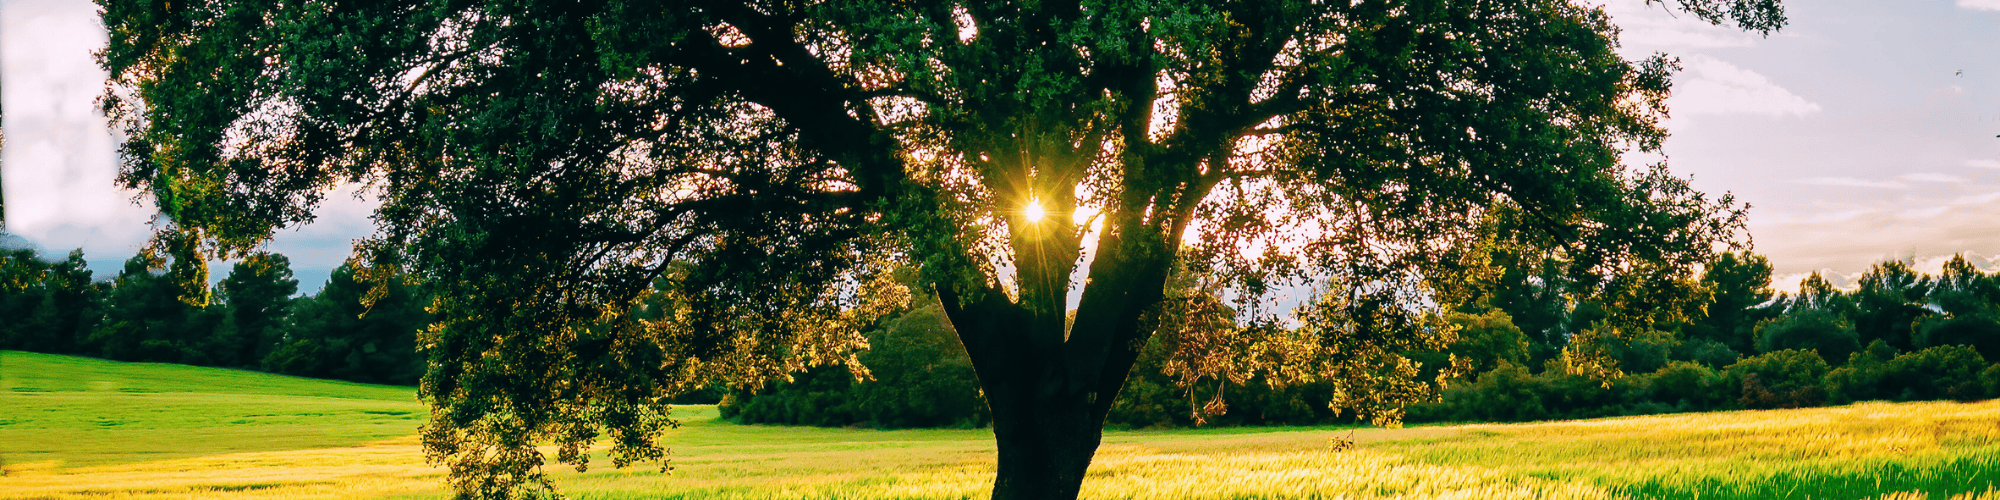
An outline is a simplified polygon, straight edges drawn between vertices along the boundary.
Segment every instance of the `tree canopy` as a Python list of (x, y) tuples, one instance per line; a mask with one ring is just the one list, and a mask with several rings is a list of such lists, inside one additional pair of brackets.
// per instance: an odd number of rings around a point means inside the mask
[[(1616, 29), (1602, 11), (1565, 0), (1415, 1), (904, 2), (891, 0), (614, 2), (452, 1), (100, 0), (112, 41), (102, 58), (113, 79), (106, 108), (129, 127), (120, 182), (152, 193), (165, 217), (151, 248), (175, 256), (170, 274), (184, 283), (204, 282), (206, 258), (246, 256), (281, 227), (300, 224), (338, 183), (363, 183), (380, 201), (377, 235), (359, 245), (379, 291), (406, 275), (428, 287), (437, 320), (417, 341), (430, 363), (420, 393), (434, 407), (423, 441), (463, 496), (504, 497), (546, 491), (537, 444), (554, 442), (560, 462), (584, 465), (584, 447), (608, 432), (615, 464), (662, 458), (669, 398), (722, 378), (749, 385), (817, 364), (856, 364), (862, 329), (908, 299), (891, 266), (916, 265), (965, 347), (992, 411), (1000, 456), (995, 498), (1073, 498), (1097, 444), (1103, 419), (1142, 346), (1158, 331), (1183, 344), (1244, 348), (1246, 366), (1188, 361), (1194, 377), (1263, 372), (1335, 382), (1336, 404), (1391, 422), (1418, 390), (1377, 374), (1415, 372), (1395, 351), (1448, 342), (1452, 329), (1429, 310), (1467, 297), (1497, 256), (1559, 265), (1564, 285), (1601, 297), (1608, 323), (1642, 320), (1690, 288), (1689, 270), (1740, 229), (1742, 212), (1726, 197), (1711, 200), (1659, 166), (1627, 168), (1620, 153), (1659, 148), (1673, 59), (1625, 60), (1616, 53)], [(1674, 6), (1705, 20), (1769, 33), (1784, 22), (1776, 0), (1676, 0)], [(1321, 290), (1296, 329), (1271, 304), (1288, 286)]]

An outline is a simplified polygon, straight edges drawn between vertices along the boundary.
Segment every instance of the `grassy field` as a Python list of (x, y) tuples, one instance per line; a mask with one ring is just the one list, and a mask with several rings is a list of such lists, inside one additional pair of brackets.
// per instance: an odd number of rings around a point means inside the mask
[[(1514, 425), (1427, 426), (1400, 429), (1260, 428), (1110, 432), (1085, 485), (1086, 498), (1704, 498), (1978, 498), (2000, 500), (2000, 400), (1978, 403), (1869, 403), (1837, 408), (1696, 414)], [(423, 411), (406, 388), (337, 383), (243, 372), (0, 352), (0, 457), (6, 460), (0, 499), (138, 498), (167, 499), (442, 498), (440, 470), (427, 466), (411, 433)], [(991, 477), (992, 436), (988, 430), (871, 430), (744, 426), (716, 420), (713, 407), (691, 406), (676, 410), (685, 425), (671, 434), (674, 470), (596, 468), (555, 473), (565, 493), (581, 499), (730, 498), (981, 498)], [(1356, 446), (1336, 451), (1338, 440), (1352, 440)]]

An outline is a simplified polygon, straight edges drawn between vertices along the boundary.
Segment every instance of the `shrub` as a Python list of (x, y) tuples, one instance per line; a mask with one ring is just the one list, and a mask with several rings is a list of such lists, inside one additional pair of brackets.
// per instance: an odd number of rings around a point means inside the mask
[(1448, 407), (1451, 420), (1523, 421), (1545, 419), (1551, 416), (1549, 411), (1543, 404), (1543, 395), (1550, 391), (1546, 381), (1537, 378), (1524, 367), (1504, 360), (1493, 370), (1479, 375), (1474, 383), (1454, 385), (1446, 391), (1444, 404)]
[(970, 361), (940, 306), (932, 305), (913, 310), (896, 319), (870, 341), (871, 349), (860, 358), (875, 374), (876, 381), (855, 384), (854, 395), (859, 404), (857, 411), (876, 427), (892, 428), (952, 426), (982, 426), (987, 420), (987, 406), (980, 395), (978, 382)]
[(1723, 373), (1704, 365), (1686, 361), (1673, 361), (1649, 376), (1652, 400), (1669, 405), (1680, 411), (1697, 411), (1720, 408), (1729, 403), (1728, 377)]
[(1830, 368), (1818, 353), (1812, 351), (1787, 349), (1771, 352), (1742, 360), (1725, 368), (1734, 383), (1741, 388), (1740, 405), (1750, 409), (1793, 408), (1816, 406), (1825, 403), (1824, 379)]
[(1827, 382), (1830, 401), (1843, 404), (1858, 401), (1890, 399), (1896, 395), (1885, 392), (1882, 383), (1888, 372), (1888, 361), (1895, 358), (1897, 354), (1895, 349), (1882, 340), (1875, 340), (1865, 349), (1855, 352), (1844, 365), (1827, 373)]
[(1980, 377), (1983, 386), (1986, 391), (1988, 397), (2000, 397), (2000, 363), (1996, 363), (1982, 371)]
[(1767, 353), (1782, 350), (1815, 350), (1823, 359), (1846, 360), (1850, 354), (1860, 349), (1859, 336), (1853, 326), (1845, 319), (1831, 312), (1815, 309), (1803, 309), (1779, 318), (1768, 320), (1758, 325), (1757, 330), (1759, 350)]
[(1724, 367), (1737, 362), (1741, 359), (1741, 355), (1726, 344), (1710, 339), (1698, 338), (1683, 341), (1672, 352), (1670, 359), (1698, 363), (1714, 368)]
[(1672, 353), (1683, 344), (1672, 333), (1654, 330), (1638, 332), (1630, 340), (1608, 339), (1603, 341), (1607, 354), (1619, 362), (1619, 367), (1623, 372), (1636, 374), (1653, 372), (1666, 365), (1671, 358)]
[(1976, 350), (1968, 346), (1952, 345), (1933, 347), (1899, 356), (1887, 363), (1883, 389), (1901, 400), (1920, 400), (1949, 399), (1968, 401), (1984, 398), (1987, 392), (1980, 382), (1980, 373), (1989, 366)]
[(721, 402), (721, 414), (745, 424), (764, 423), (825, 426), (866, 426), (892, 428), (984, 425), (989, 416), (968, 357), (938, 306), (932, 305), (908, 312), (867, 333), (871, 349), (860, 356), (863, 365), (869, 367), (876, 380), (858, 383), (846, 369), (838, 367), (814, 367), (790, 382), (775, 382), (757, 391), (737, 390)]
[[(1163, 336), (1156, 335), (1142, 351), (1106, 418), (1106, 425), (1112, 428), (1161, 428), (1194, 426), (1192, 401), (1207, 402), (1216, 387), (1205, 383), (1191, 396), (1187, 389), (1179, 386), (1175, 378), (1162, 373), (1160, 367), (1170, 352)], [(1327, 405), (1332, 399), (1332, 386), (1325, 381), (1272, 387), (1264, 376), (1254, 376), (1241, 384), (1227, 383), (1225, 413), (1206, 416), (1204, 426), (1278, 425), (1307, 425), (1354, 422), (1354, 413), (1338, 415)], [(1442, 358), (1444, 353), (1431, 353)]]

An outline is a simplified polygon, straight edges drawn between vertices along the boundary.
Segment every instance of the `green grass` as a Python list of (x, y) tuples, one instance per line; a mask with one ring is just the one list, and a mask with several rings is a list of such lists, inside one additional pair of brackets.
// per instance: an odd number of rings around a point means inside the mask
[(0, 350), (0, 458), (11, 464), (55, 461), (65, 467), (100, 465), (255, 451), (289, 450), (348, 446), (412, 434), (427, 412), (415, 398), (413, 388), (337, 382), (232, 370), (166, 364), (132, 363)]
[[(1611, 498), (1792, 499), (1937, 498), (1990, 491), (2000, 480), (2000, 400), (1980, 403), (1870, 403), (1833, 408), (1672, 415), (1529, 424), (1431, 426), (1407, 428), (1269, 427), (1108, 432), (1084, 487), (1086, 498), (1159, 499), (1345, 498)], [(58, 498), (235, 499), (356, 498), (441, 499), (443, 470), (426, 465), (412, 434), (424, 412), (409, 388), (360, 385), (235, 371), (4, 352), (0, 356), (0, 447), (13, 475), (0, 478), (0, 499)], [(663, 475), (658, 465), (613, 470), (601, 456), (586, 473), (550, 466), (562, 491), (577, 499), (936, 499), (984, 497), (992, 479), (994, 447), (990, 430), (880, 430), (739, 425), (719, 420), (713, 406), (682, 406), (674, 411), (684, 426), (669, 432), (673, 472)], [(1333, 451), (1335, 439), (1355, 441), (1353, 450)]]

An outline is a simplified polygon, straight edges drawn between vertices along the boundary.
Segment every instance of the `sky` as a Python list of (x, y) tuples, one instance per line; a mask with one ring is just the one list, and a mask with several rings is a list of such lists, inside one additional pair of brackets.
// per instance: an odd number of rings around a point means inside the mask
[[(1622, 52), (1630, 59), (1663, 52), (1679, 61), (1663, 155), (1633, 154), (1634, 164), (1663, 160), (1678, 174), (1692, 176), (1695, 187), (1713, 195), (1730, 194), (1751, 205), (1749, 225), (1756, 251), (1771, 258), (1779, 289), (1793, 289), (1806, 272), (1823, 271), (1839, 285), (1884, 258), (1908, 259), (1934, 272), (1948, 255), (1966, 251), (1984, 268), (2000, 258), (2000, 74), (2000, 0), (1830, 0), (1785, 2), (1789, 25), (1768, 37), (1708, 24), (1639, 0), (1611, 0), (1601, 4), (1621, 29)], [(0, 101), (7, 144), (0, 152), (8, 230), (54, 255), (82, 247), (100, 278), (107, 278), (143, 244), (153, 210), (113, 186), (116, 169), (113, 133), (93, 105), (106, 77), (91, 57), (106, 41), (89, 0), (0, 0)], [(348, 189), (320, 210), (318, 223), (280, 233), (270, 249), (290, 256), (304, 291), (316, 290), (348, 254), (351, 240), (369, 235), (371, 203)]]

